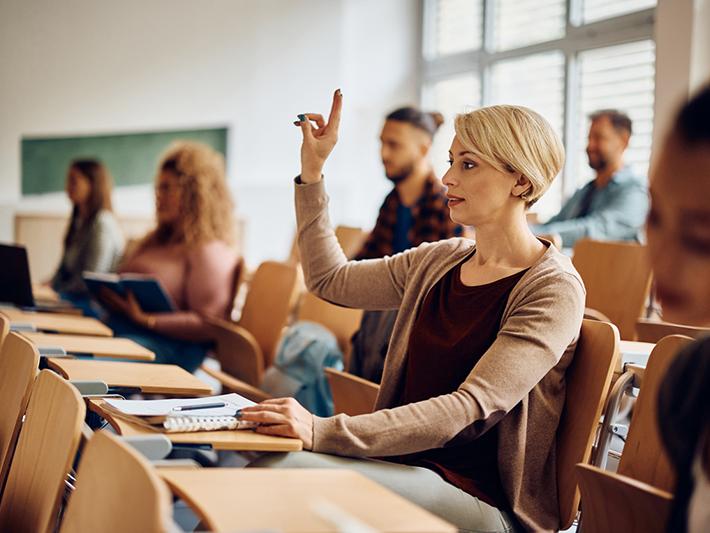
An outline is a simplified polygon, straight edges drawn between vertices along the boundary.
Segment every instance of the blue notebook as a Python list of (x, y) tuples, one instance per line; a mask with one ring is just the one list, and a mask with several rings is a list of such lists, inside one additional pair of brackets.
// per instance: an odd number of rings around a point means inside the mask
[(152, 277), (136, 274), (126, 274), (120, 275), (89, 272), (84, 272), (82, 276), (91, 295), (100, 301), (99, 294), (101, 287), (106, 287), (124, 298), (129, 290), (133, 293), (142, 310), (148, 313), (156, 313), (176, 311), (176, 307), (167, 293), (158, 280)]

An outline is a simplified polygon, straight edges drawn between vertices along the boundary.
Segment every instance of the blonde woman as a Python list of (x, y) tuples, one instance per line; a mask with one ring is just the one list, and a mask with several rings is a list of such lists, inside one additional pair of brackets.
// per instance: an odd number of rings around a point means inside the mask
[(157, 227), (145, 237), (134, 252), (123, 260), (119, 268), (119, 273), (137, 273), (151, 275), (159, 280), (179, 310), (175, 312), (154, 314), (144, 313), (133, 297), (124, 299), (109, 291), (105, 295), (108, 306), (118, 313), (111, 316), (109, 323), (116, 335), (131, 338), (155, 352), (157, 362), (177, 364), (193, 372), (204, 359), (210, 340), (204, 317), (225, 317), (231, 310), (231, 297), (238, 258), (230, 245), (233, 223), (233, 203), (226, 183), (223, 157), (206, 145), (194, 142), (182, 142), (172, 146), (163, 157), (156, 180)]
[(322, 167), (336, 143), (343, 96), (337, 90), (328, 122), (316, 114), (298, 116), (303, 135), (301, 154), (302, 173), (296, 181), (296, 207), (301, 255), (309, 289), (323, 298), (341, 305), (369, 309), (399, 309), (386, 360), (375, 413), (358, 416), (315, 417), (292, 399), (274, 399), (241, 411), (242, 419), (262, 423), (258, 432), (301, 438), (305, 449), (320, 453), (300, 453), (260, 459), (252, 466), (291, 467), (346, 467), (362, 473), (467, 531), (555, 530), (559, 525), (555, 466), (556, 432), (565, 399), (565, 371), (573, 355), (583, 316), (585, 293), (582, 281), (569, 260), (552, 245), (533, 236), (526, 223), (525, 210), (545, 192), (563, 164), (565, 150), (545, 119), (527, 108), (508, 106), (488, 107), (457, 117), (450, 153), (451, 167), (443, 178), (454, 222), (475, 227), (477, 242), (456, 238), (426, 244), (390, 257), (356, 262), (346, 262), (329, 222)]

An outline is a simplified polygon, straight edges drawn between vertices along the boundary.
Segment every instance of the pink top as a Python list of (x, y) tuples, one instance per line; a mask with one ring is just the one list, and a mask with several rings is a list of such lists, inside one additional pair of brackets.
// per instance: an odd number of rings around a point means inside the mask
[(198, 342), (210, 340), (204, 317), (226, 317), (231, 310), (234, 285), (234, 278), (238, 257), (234, 250), (222, 241), (213, 241), (188, 248), (183, 245), (152, 245), (144, 247), (132, 255), (119, 266), (119, 273), (132, 273), (149, 274), (159, 280), (179, 310), (175, 312), (156, 314), (155, 331), (176, 338)]

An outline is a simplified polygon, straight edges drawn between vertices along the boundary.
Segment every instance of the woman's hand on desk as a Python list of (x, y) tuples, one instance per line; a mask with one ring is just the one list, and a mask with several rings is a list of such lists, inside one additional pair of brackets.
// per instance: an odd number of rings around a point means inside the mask
[[(326, 160), (337, 142), (342, 105), (342, 94), (339, 89), (334, 92), (331, 110), (327, 124), (324, 120), (323, 116), (319, 114), (308, 114), (298, 115), (299, 120), (293, 123), (301, 128), (303, 135), (303, 140), (301, 150), (301, 183), (312, 183), (320, 181), (323, 167)], [(312, 126), (313, 121), (317, 127)]]
[(127, 291), (127, 296), (124, 298), (112, 290), (106, 287), (101, 287), (100, 292), (100, 298), (103, 303), (113, 311), (125, 315), (134, 322), (149, 329), (153, 328), (155, 324), (155, 317), (144, 312), (140, 306), (134, 295), (131, 291)]
[(280, 398), (266, 400), (254, 406), (243, 408), (241, 412), (241, 420), (260, 423), (255, 432), (277, 436), (297, 438), (302, 440), (304, 448), (308, 450), (312, 449), (313, 439), (313, 415), (293, 398)]

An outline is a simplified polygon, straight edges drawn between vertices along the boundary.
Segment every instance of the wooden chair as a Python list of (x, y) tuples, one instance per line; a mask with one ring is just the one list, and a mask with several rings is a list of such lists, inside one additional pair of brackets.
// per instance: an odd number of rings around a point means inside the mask
[(349, 259), (355, 256), (360, 250), (370, 233), (361, 229), (363, 228), (338, 225), (335, 229), (335, 234), (342, 249), (345, 254)]
[[(664, 531), (675, 483), (675, 476), (662, 444), (657, 424), (657, 400), (660, 384), (669, 366), (679, 351), (693, 339), (680, 336), (670, 336), (659, 341), (650, 356), (643, 375), (639, 396), (634, 409), (630, 427), (618, 467), (618, 475), (612, 475), (596, 466), (578, 465), (577, 471), (582, 489), (584, 531), (605, 531), (606, 524), (614, 524), (613, 530), (626, 530), (622, 525), (637, 520), (629, 531)], [(653, 518), (650, 522), (643, 515)]]
[(0, 350), (1, 350), (5, 339), (8, 335), (10, 331), (10, 322), (9, 318), (3, 315), (0, 315)]
[(666, 491), (661, 490), (645, 483), (589, 465), (581, 464), (575, 466), (579, 479), (583, 505), (583, 533), (606, 533), (612, 531), (623, 531), (627, 533), (660, 533), (666, 531), (666, 524), (670, 514), (672, 495)]
[(586, 307), (603, 314), (587, 314), (591, 318), (604, 318), (618, 326), (622, 340), (636, 340), (636, 322), (642, 315), (651, 284), (651, 269), (644, 246), (638, 244), (625, 242), (604, 242), (584, 239), (575, 243), (572, 262), (582, 278), (587, 290)]
[(584, 320), (575, 354), (566, 374), (566, 399), (557, 434), (557, 484), (560, 519), (560, 529), (569, 529), (578, 513), (580, 496), (574, 469), (575, 464), (589, 462), (593, 444), (602, 410), (619, 354), (619, 334), (617, 328), (610, 323)]
[(359, 329), (363, 311), (359, 309), (354, 309), (337, 306), (319, 298), (306, 291), (302, 296), (298, 309), (297, 320), (304, 320), (314, 322), (322, 325), (333, 333), (344, 356), (345, 368), (348, 368), (348, 360), (351, 349), (350, 341), (353, 335)]
[(354, 416), (373, 412), (379, 388), (377, 384), (362, 378), (346, 372), (342, 372), (331, 368), (326, 368), (325, 373), (330, 386), (334, 404), (334, 414), (344, 413), (350, 416)]
[[(350, 259), (354, 257), (361, 248), (370, 233), (358, 227), (354, 227), (339, 225), (334, 230), (337, 239), (347, 258)], [(294, 265), (300, 263), (300, 252), (298, 246), (298, 236), (296, 232), (293, 239), (286, 263)]]
[(636, 324), (636, 330), (639, 341), (646, 342), (656, 343), (665, 337), (672, 335), (681, 335), (697, 339), (701, 336), (710, 334), (710, 328), (702, 327), (696, 327), (648, 319), (639, 319)]
[[(39, 360), (39, 354), (32, 344), (18, 333), (9, 333), (0, 348), (0, 407), (0, 467), (0, 495), (5, 482), (21, 425), (21, 421), (28, 404), (33, 383), (36, 377)], [(4, 319), (0, 316), (0, 328)]]
[(96, 432), (90, 439), (83, 452), (76, 479), (76, 489), (70, 497), (64, 515), (60, 532), (67, 533), (94, 531), (117, 533), (128, 531), (155, 532), (166, 532), (172, 530), (172, 503), (169, 490), (146, 459), (129, 446), (107, 432)]
[(69, 383), (49, 370), (42, 370), (35, 381), (29, 403), (0, 504), (0, 531), (30, 531), (42, 533), (54, 531), (67, 475), (70, 471), (80, 440), (85, 411), (85, 406), (77, 390)]
[(277, 262), (268, 261), (261, 264), (252, 277), (240, 319), (237, 323), (216, 319), (210, 320), (216, 344), (215, 354), (221, 366), (221, 370), (216, 370), (203, 365), (202, 370), (220, 381), (224, 387), (232, 390), (258, 395), (259, 389), (264, 370), (272, 364), (282, 331), (287, 322), (296, 293), (297, 270), (295, 266)]
[(644, 372), (638, 398), (634, 410), (624, 449), (618, 467), (618, 473), (667, 491), (674, 491), (675, 476), (662, 444), (657, 423), (657, 400), (659, 388), (668, 368), (680, 350), (690, 343), (692, 339), (674, 334), (659, 341), (650, 356)]

